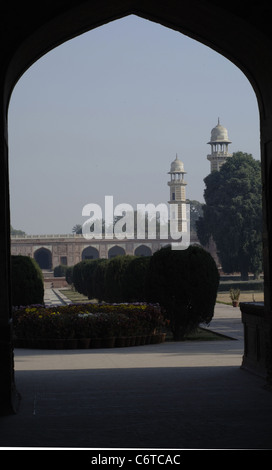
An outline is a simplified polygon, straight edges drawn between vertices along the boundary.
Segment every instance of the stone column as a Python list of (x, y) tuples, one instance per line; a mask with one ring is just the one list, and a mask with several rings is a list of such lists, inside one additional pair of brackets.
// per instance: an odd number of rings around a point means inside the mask
[(14, 375), (13, 345), (12, 336), (12, 315), (11, 302), (10, 263), (10, 226), (9, 203), (9, 187), (8, 164), (7, 124), (3, 98), (1, 95), (0, 136), (0, 218), (1, 222), (0, 227), (0, 297), (1, 301), (0, 306), (0, 415), (12, 413), (16, 411), (18, 403), (18, 395), (16, 391)]
[(264, 274), (264, 311), (265, 333), (265, 341), (267, 377), (267, 381), (269, 385), (272, 385), (272, 102), (271, 105), (271, 110), (266, 110), (271, 112), (271, 116), (264, 119), (261, 116), (261, 142), (262, 164), (262, 182), (263, 192), (262, 196), (263, 210), (263, 252)]

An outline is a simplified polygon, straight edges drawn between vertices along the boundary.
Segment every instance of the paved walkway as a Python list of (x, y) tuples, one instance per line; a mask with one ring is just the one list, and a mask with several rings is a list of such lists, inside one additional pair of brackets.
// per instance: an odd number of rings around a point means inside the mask
[(213, 321), (209, 328), (232, 337), (221, 341), (189, 342), (175, 342), (126, 348), (66, 351), (51, 351), (15, 349), (16, 384), (22, 397), (19, 411), (16, 415), (0, 418), (0, 447), (90, 448), (186, 449), (272, 449), (272, 393), (265, 388), (263, 379), (241, 369), (243, 349), (243, 335), (239, 309), (217, 304)]
[(73, 303), (58, 289), (56, 288), (48, 289), (48, 288), (44, 290), (44, 301), (45, 305), (50, 306), (55, 306)]

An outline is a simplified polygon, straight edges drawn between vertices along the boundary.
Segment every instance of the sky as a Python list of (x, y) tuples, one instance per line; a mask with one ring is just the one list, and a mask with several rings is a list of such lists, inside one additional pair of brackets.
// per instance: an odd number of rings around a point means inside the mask
[(186, 197), (203, 202), (204, 178), (210, 173), (210, 164), (207, 158), (210, 148), (207, 143), (219, 117), (222, 125), (227, 128), (231, 142), (229, 152), (243, 151), (252, 154), (255, 159), (260, 159), (259, 113), (255, 94), (245, 75), (231, 62), (208, 47), (180, 33), (132, 15), (83, 34), (52, 50), (32, 65), (17, 83), (12, 94), (8, 113), (11, 222), (12, 226), (29, 234), (69, 234), (75, 224), (83, 224), (82, 208), (88, 203), (98, 203), (104, 212), (105, 196), (113, 195), (114, 206), (124, 202), (136, 209), (137, 204), (165, 203), (169, 200), (168, 174), (171, 163), (177, 155), (184, 164), (187, 184)]

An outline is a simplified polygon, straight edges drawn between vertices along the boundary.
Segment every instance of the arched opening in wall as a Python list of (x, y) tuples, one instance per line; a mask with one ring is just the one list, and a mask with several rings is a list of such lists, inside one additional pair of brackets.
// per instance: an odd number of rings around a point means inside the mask
[(149, 246), (143, 245), (139, 245), (135, 250), (135, 255), (138, 256), (150, 256), (152, 255), (152, 251)]
[(122, 256), (126, 254), (125, 249), (121, 247), (116, 245), (116, 246), (111, 247), (108, 251), (108, 257), (109, 259), (113, 258), (117, 256)]
[(42, 247), (42, 248), (37, 249), (34, 254), (34, 258), (42, 270), (50, 270), (52, 267), (52, 254), (50, 250), (46, 248)]
[(91, 246), (87, 247), (82, 251), (82, 260), (94, 259), (98, 259), (99, 257), (99, 251), (95, 248)]

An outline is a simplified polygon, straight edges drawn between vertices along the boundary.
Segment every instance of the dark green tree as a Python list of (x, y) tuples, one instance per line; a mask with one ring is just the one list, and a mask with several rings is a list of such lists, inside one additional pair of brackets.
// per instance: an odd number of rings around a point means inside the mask
[(261, 166), (260, 161), (255, 160), (250, 153), (236, 152), (226, 162), (219, 171), (215, 171), (208, 175), (204, 180), (206, 187), (204, 193), (205, 205), (203, 205), (203, 215), (196, 223), (198, 239), (205, 246), (210, 237), (214, 239), (223, 271), (227, 273), (240, 272), (242, 280), (247, 280), (249, 272), (255, 273), (256, 278), (262, 270), (262, 237)]
[(43, 304), (44, 290), (42, 271), (35, 260), (27, 256), (17, 255), (19, 256), (11, 255), (11, 273), (12, 295), (12, 306), (25, 306), (33, 304)]
[(187, 199), (185, 203), (190, 204), (190, 226), (191, 232), (197, 231), (196, 230), (196, 223), (203, 214), (203, 208), (202, 210), (203, 205), (204, 204), (196, 200), (191, 200)]

